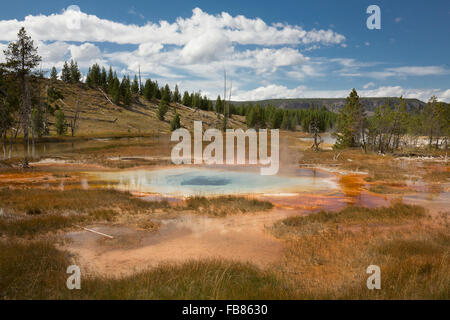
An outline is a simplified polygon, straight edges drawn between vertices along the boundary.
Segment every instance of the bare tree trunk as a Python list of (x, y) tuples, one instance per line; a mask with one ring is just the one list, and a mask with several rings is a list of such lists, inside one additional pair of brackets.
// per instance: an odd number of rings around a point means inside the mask
[(80, 96), (80, 92), (78, 92), (78, 94), (76, 108), (75, 114), (73, 119), (71, 122), (71, 136), (74, 137), (77, 125), (79, 114)]
[(44, 110), (45, 113), (44, 118), (44, 135), (48, 135), (46, 134), (49, 133), (48, 115), (48, 111), (49, 99), (48, 92), (49, 88), (47, 84), (46, 89), (46, 104)]
[(27, 155), (29, 155), (29, 135), (31, 107), (31, 94), (28, 82), (24, 79), (23, 89), (24, 89), (22, 97), (22, 108), (21, 113), (22, 111), (22, 123), (24, 135), (24, 147), (25, 145)]

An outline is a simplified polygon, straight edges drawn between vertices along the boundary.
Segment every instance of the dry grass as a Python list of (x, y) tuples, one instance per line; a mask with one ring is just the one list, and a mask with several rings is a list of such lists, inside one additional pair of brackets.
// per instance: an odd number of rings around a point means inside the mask
[[(287, 219), (285, 225), (301, 230), (308, 230), (314, 223), (326, 226), (322, 232), (307, 232), (285, 233), (281, 236), (286, 239), (285, 257), (279, 264), (265, 271), (248, 264), (216, 260), (192, 261), (181, 264), (168, 264), (119, 279), (82, 274), (81, 290), (68, 291), (64, 286), (68, 276), (65, 272), (67, 267), (75, 262), (71, 257), (45, 242), (28, 242), (8, 241), (0, 242), (0, 296), (6, 299), (209, 299), (450, 299), (450, 293), (450, 238), (449, 225), (431, 224), (424, 216), (423, 208), (398, 204), (393, 208), (363, 210), (359, 208), (346, 209), (337, 214), (324, 212), (297, 219)], [(382, 289), (373, 291), (366, 289), (366, 267), (372, 264), (379, 265), (381, 269)], [(401, 225), (381, 225), (393, 221), (402, 221)], [(361, 228), (353, 230), (344, 227), (355, 227), (355, 223)]]
[(273, 204), (269, 202), (245, 197), (227, 196), (223, 196), (219, 197), (213, 197), (209, 198), (203, 197), (192, 197), (187, 199), (185, 207), (180, 208), (184, 210), (194, 210), (196, 214), (204, 214), (216, 216), (225, 216), (231, 214), (239, 214), (252, 212), (265, 211), (269, 210), (273, 208)]
[(147, 220), (140, 221), (137, 226), (138, 226), (138, 228), (148, 231), (156, 231), (159, 229), (160, 225), (156, 222), (146, 219)]
[(95, 190), (85, 190), (77, 189), (61, 191), (62, 190), (34, 189), (23, 189), (21, 190), (6, 188), (0, 189), (0, 202), (3, 209), (19, 214), (29, 212), (30, 210), (39, 211), (43, 214), (75, 212), (78, 213), (88, 213), (94, 208), (97, 210), (104, 210), (117, 209), (118, 211), (131, 214), (150, 211), (160, 208), (168, 207), (168, 202), (150, 202), (135, 198), (129, 193), (112, 190), (105, 190), (101, 189)]
[[(131, 106), (127, 107), (120, 105), (114, 105), (107, 101), (103, 94), (98, 90), (91, 89), (84, 85), (78, 85), (66, 84), (61, 81), (57, 81), (55, 87), (64, 95), (64, 102), (58, 101), (56, 103), (63, 111), (67, 117), (74, 117), (78, 96), (80, 99), (80, 119), (78, 123), (78, 127), (77, 136), (89, 137), (126, 136), (133, 136), (170, 134), (170, 122), (175, 114), (175, 104), (171, 104), (168, 112), (166, 116), (166, 121), (159, 121), (157, 117), (157, 108), (159, 101), (155, 100), (150, 102), (140, 97), (133, 97), (133, 102)], [(183, 127), (192, 128), (194, 120), (202, 120), (207, 127), (213, 127), (220, 128), (221, 122), (214, 112), (198, 111), (194, 112), (194, 110), (178, 104), (176, 109), (181, 118), (181, 123)], [(228, 123), (233, 127), (245, 127), (244, 117), (234, 116)], [(41, 87), (44, 89), (51, 80), (43, 79)], [(52, 128), (51, 134), (55, 136), (56, 134)], [(54, 118), (52, 116), (49, 121), (54, 122)], [(41, 94), (45, 95), (45, 91)]]
[(47, 215), (34, 217), (8, 220), (0, 219), (0, 236), (5, 235), (11, 237), (33, 236), (39, 234), (43, 234), (67, 228), (73, 227), (73, 224), (84, 222), (88, 220), (88, 216), (81, 215), (77, 216), (73, 215), (69, 216)]
[(165, 209), (169, 207), (168, 201), (154, 202), (146, 201), (132, 197), (131, 194), (112, 190), (70, 190), (64, 191), (31, 189), (17, 190), (5, 188), (0, 190), (0, 199), (1, 207), (7, 214), (0, 218), (0, 235), (5, 235), (11, 237), (35, 236), (70, 228), (77, 224), (86, 224), (100, 221), (113, 222), (117, 220), (119, 216), (128, 216), (147, 215), (158, 209)]
[(131, 276), (119, 279), (112, 279), (82, 275), (81, 290), (69, 291), (65, 286), (67, 277), (66, 268), (74, 262), (64, 253), (55, 249), (51, 244), (44, 242), (30, 243), (8, 242), (0, 243), (0, 297), (7, 299), (240, 299), (244, 298), (253, 299), (288, 299), (291, 293), (282, 286), (274, 274), (262, 271), (251, 265), (247, 264), (213, 260), (201, 261), (193, 261), (178, 265), (161, 265), (160, 267)]
[(388, 185), (377, 184), (377, 185), (370, 186), (369, 191), (380, 194), (402, 194), (411, 191), (406, 188), (398, 188), (392, 187)]
[(426, 217), (426, 213), (424, 208), (417, 206), (408, 205), (401, 203), (396, 203), (392, 206), (387, 208), (369, 208), (349, 206), (338, 212), (329, 212), (323, 211), (305, 216), (291, 217), (278, 222), (272, 227), (273, 233), (281, 237), (310, 234), (316, 235), (326, 231), (334, 230), (340, 227), (347, 226), (367, 226), (375, 224), (398, 224), (410, 220), (418, 219)]
[(449, 182), (450, 180), (450, 170), (434, 170), (430, 172), (429, 172), (423, 176), (423, 179), (428, 182)]
[(38, 299), (59, 298), (64, 297), (61, 293), (65, 288), (65, 284), (67, 277), (65, 271), (70, 264), (70, 260), (67, 254), (56, 249), (52, 243), (43, 241), (37, 242), (28, 242), (9, 241), (5, 242), (0, 242), (0, 281), (0, 299)]
[[(317, 299), (450, 299), (450, 274), (448, 270), (450, 263), (450, 241), (448, 224), (433, 224), (420, 207), (397, 204), (391, 208), (371, 209), (355, 208), (345, 209), (338, 213), (330, 213), (322, 212), (305, 217), (287, 219), (275, 225), (273, 230), (277, 236), (282, 237), (287, 241), (285, 256), (279, 272), (286, 275), (285, 281), (298, 288), (300, 293), (304, 298)], [(374, 264), (381, 267), (382, 289), (373, 291), (366, 288), (366, 268)]]

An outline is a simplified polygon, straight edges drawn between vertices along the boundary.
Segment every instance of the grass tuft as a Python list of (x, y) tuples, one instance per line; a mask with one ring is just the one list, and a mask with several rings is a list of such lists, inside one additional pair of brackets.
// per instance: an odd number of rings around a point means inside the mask
[(210, 198), (202, 197), (192, 197), (187, 199), (185, 209), (190, 210), (195, 210), (196, 213), (218, 216), (225, 216), (231, 214), (238, 214), (261, 211), (266, 211), (273, 208), (273, 204), (269, 202), (245, 197), (227, 196), (222, 196), (220, 197), (214, 197)]

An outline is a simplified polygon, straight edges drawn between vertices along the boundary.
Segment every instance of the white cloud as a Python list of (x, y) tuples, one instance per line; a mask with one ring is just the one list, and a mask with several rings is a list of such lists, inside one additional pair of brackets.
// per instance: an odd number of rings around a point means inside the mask
[(128, 12), (129, 14), (137, 16), (141, 18), (142, 19), (144, 19), (145, 18), (143, 14), (139, 12), (138, 13), (134, 7), (131, 7)]
[[(360, 69), (365, 65), (356, 63), (353, 59), (331, 59), (339, 62), (347, 68), (341, 70), (341, 76), (350, 76), (365, 77), (379, 79), (385, 79), (391, 77), (423, 76), (436, 76), (450, 74), (450, 70), (446, 69), (445, 67), (439, 66), (408, 66), (392, 68), (386, 68), (379, 71), (364, 71)], [(364, 66), (371, 66), (368, 64)]]
[(366, 84), (363, 86), (363, 89), (367, 89), (371, 87), (373, 87), (376, 85), (372, 82), (370, 82)]
[(91, 43), (85, 43), (79, 46), (73, 45), (72, 44), (69, 48), (69, 49), (71, 53), (71, 57), (78, 62), (85, 62), (90, 61), (101, 58), (101, 52), (99, 48), (93, 44)]
[(444, 67), (438, 66), (407, 66), (403, 67), (393, 68), (386, 69), (399, 75), (409, 75), (418, 76), (439, 75), (448, 74), (450, 70), (446, 70)]
[(438, 99), (441, 99), (439, 100), (444, 101), (450, 103), (450, 89), (448, 89), (438, 95)]
[[(18, 30), (23, 26), (30, 32), (34, 39), (46, 41), (107, 42), (122, 44), (139, 44), (153, 42), (165, 44), (184, 45), (208, 32), (215, 34), (219, 31), (230, 42), (247, 45), (251, 44), (260, 45), (307, 44), (311, 43), (338, 44), (345, 42), (345, 37), (331, 30), (315, 30), (307, 31), (300, 27), (283, 24), (268, 25), (262, 20), (258, 18), (251, 19), (240, 15), (233, 17), (225, 12), (219, 15), (210, 15), (199, 8), (195, 8), (190, 18), (179, 18), (173, 23), (162, 21), (158, 23), (149, 22), (142, 26), (121, 23), (99, 18), (94, 15), (90, 15), (77, 10), (66, 10), (58, 14), (34, 16), (30, 15), (25, 17), (24, 21), (12, 20), (0, 20), (0, 41), (10, 41), (15, 39)], [(79, 29), (73, 26), (79, 24)], [(75, 19), (77, 23), (72, 23)]]
[(227, 55), (232, 53), (233, 49), (230, 42), (227, 38), (223, 32), (216, 30), (210, 30), (199, 36), (191, 39), (184, 47), (181, 51), (181, 55), (186, 63), (200, 63), (198, 62), (207, 63), (221, 59), (223, 59)]
[(140, 45), (137, 52), (139, 56), (149, 56), (156, 53), (160, 52), (163, 48), (163, 45), (159, 43), (145, 43)]
[[(345, 90), (313, 90), (305, 86), (301, 86), (291, 89), (281, 85), (268, 85), (245, 92), (240, 92), (235, 96), (235, 100), (240, 101), (255, 101), (268, 99), (287, 98), (344, 98), (348, 96), (352, 88)], [(450, 102), (450, 89), (445, 91), (434, 89), (413, 89), (403, 88), (399, 86), (387, 86), (369, 90), (358, 90), (359, 97), (397, 97), (402, 96), (405, 98), (415, 98), (426, 102), (432, 95), (436, 95), (440, 101)]]
[[(65, 61), (74, 58), (84, 70), (95, 62), (105, 66), (111, 65), (124, 73), (137, 73), (139, 69), (144, 77), (149, 76), (163, 84), (167, 82), (173, 87), (177, 82), (183, 90), (197, 91), (201, 89), (212, 98), (223, 90), (223, 69), (233, 81), (233, 97), (245, 100), (252, 99), (301, 97), (345, 97), (350, 90), (311, 90), (304, 86), (298, 86), (292, 89), (280, 84), (287, 80), (302, 82), (312, 78), (326, 79), (325, 75), (374, 78), (441, 75), (450, 73), (442, 66), (412, 66), (378, 69), (367, 69), (380, 64), (375, 62), (361, 62), (351, 58), (333, 58), (308, 57), (306, 52), (330, 45), (347, 46), (344, 36), (331, 30), (306, 30), (302, 27), (278, 22), (269, 25), (260, 18), (249, 18), (241, 15), (233, 16), (225, 12), (213, 16), (196, 7), (189, 18), (178, 17), (174, 22), (161, 21), (157, 23), (149, 22), (143, 25), (124, 24), (84, 13), (75, 5), (58, 14), (27, 16), (23, 21), (13, 20), (0, 20), (0, 60), (4, 60), (3, 51), (7, 46), (1, 42), (15, 40), (20, 26), (25, 26), (35, 41), (43, 58), (43, 68), (49, 70), (53, 65), (60, 69)], [(432, 90), (413, 89), (409, 91), (400, 87), (381, 87), (375, 90), (375, 84), (370, 82), (363, 86), (363, 94), (382, 94), (427, 96)], [(119, 44), (119, 49), (101, 51), (105, 42)], [(443, 97), (449, 101), (450, 91), (436, 90)], [(133, 7), (129, 14), (136, 14)]]

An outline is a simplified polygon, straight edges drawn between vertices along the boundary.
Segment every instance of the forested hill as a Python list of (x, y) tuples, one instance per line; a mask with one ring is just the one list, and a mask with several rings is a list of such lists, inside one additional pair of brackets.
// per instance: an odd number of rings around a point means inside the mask
[[(234, 105), (238, 106), (243, 104), (247, 105), (250, 103), (255, 104), (259, 104), (263, 106), (272, 105), (284, 109), (307, 109), (314, 106), (318, 106), (320, 107), (325, 106), (331, 111), (336, 112), (346, 104), (346, 98), (299, 98), (297, 99), (274, 99), (258, 101), (232, 102)], [(386, 98), (360, 98), (367, 111), (372, 112), (378, 107), (386, 103), (390, 100), (391, 105), (399, 103), (399, 98)], [(426, 104), (418, 99), (404, 99), (406, 102), (408, 111), (418, 106), (421, 108)]]

